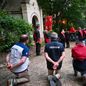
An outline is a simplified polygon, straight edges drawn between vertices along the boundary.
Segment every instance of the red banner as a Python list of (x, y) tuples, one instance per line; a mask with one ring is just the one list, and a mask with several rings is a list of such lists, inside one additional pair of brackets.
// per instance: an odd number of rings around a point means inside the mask
[(53, 30), (52, 29), (52, 16), (46, 16), (45, 19), (45, 29), (47, 29), (49, 31)]

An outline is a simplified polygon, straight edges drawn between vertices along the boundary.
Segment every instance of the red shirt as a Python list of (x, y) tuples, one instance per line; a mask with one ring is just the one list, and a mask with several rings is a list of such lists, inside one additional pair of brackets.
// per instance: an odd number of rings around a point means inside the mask
[(74, 27), (73, 27), (71, 27), (69, 31), (71, 33), (77, 32), (76, 31)]
[(72, 56), (73, 58), (81, 61), (86, 59), (86, 46), (85, 46), (82, 44), (75, 44), (77, 45), (73, 48), (72, 49)]

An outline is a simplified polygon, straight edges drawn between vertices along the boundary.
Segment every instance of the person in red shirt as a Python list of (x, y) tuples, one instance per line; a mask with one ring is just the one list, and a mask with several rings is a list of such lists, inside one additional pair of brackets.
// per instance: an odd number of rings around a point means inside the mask
[(69, 31), (71, 33), (75, 33), (76, 31), (74, 27), (72, 26)]
[(49, 43), (50, 41), (50, 37), (49, 32), (46, 28), (46, 30), (44, 30), (44, 37), (45, 43)]
[(70, 35), (70, 39), (71, 41), (75, 41), (76, 39), (76, 31), (74, 27), (72, 25), (69, 30)]
[(78, 40), (76, 43), (76, 44), (72, 49), (71, 51), (73, 59), (73, 63), (74, 75), (77, 76), (77, 75), (78, 70), (81, 74), (82, 77), (83, 75), (86, 79), (86, 46), (84, 46), (83, 42)]

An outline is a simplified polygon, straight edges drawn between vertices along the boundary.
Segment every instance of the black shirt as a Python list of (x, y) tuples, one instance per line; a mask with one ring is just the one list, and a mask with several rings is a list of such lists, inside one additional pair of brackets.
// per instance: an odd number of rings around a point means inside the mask
[(34, 32), (33, 37), (35, 42), (37, 42), (40, 38), (40, 33), (38, 29), (37, 28)]
[[(53, 61), (58, 61), (61, 55), (62, 55), (62, 52), (64, 51), (64, 48), (63, 46), (62, 43), (58, 42), (58, 41), (54, 41), (45, 45), (45, 50), (44, 50), (45, 52), (48, 53), (48, 55)], [(47, 61), (47, 66), (49, 69), (52, 68), (53, 65), (52, 64), (51, 62)], [(51, 67), (50, 67), (51, 66)]]

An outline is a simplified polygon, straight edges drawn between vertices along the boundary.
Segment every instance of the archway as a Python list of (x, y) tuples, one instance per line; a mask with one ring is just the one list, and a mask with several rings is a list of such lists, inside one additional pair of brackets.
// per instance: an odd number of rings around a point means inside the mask
[(32, 19), (32, 24), (34, 28), (38, 25), (36, 24), (40, 24), (39, 23), (37, 16), (34, 15)]

